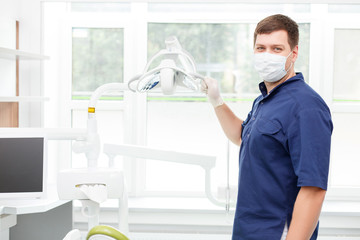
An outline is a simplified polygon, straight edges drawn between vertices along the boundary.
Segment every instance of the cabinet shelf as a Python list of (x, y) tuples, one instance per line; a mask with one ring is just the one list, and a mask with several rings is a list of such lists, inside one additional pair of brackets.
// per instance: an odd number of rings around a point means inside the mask
[(0, 102), (39, 102), (48, 101), (49, 99), (48, 97), (36, 96), (7, 96), (9, 97), (4, 96), (0, 96)]
[(14, 59), (25, 60), (44, 60), (49, 59), (49, 57), (44, 55), (27, 52), (13, 49), (8, 48), (0, 47), (0, 58), (5, 59), (16, 60)]

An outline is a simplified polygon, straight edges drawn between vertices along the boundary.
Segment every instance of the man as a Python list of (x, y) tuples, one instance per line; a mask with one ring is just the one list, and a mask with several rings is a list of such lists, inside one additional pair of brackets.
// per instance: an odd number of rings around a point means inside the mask
[(225, 134), (233, 143), (240, 145), (239, 164), (239, 177), (238, 196), (233, 229), (233, 240), (277, 240), (282, 239), (293, 240), (298, 239), (305, 240), (317, 238), (318, 226), (318, 220), (327, 187), (331, 135), (333, 127), (330, 112), (327, 106), (320, 96), (306, 84), (301, 73), (295, 73), (294, 64), (298, 56), (298, 26), (293, 20), (286, 16), (278, 14), (266, 18), (259, 22), (254, 33), (254, 66), (264, 81), (259, 84), (261, 95), (255, 99), (252, 109), (245, 121), (238, 118), (223, 101), (220, 95), (216, 79), (206, 78), (203, 88), (214, 108), (219, 121)]

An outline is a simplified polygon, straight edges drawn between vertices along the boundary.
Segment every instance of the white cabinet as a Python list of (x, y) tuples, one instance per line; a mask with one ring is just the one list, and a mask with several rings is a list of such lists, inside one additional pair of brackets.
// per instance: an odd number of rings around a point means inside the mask
[(42, 55), (33, 53), (25, 52), (23, 51), (6, 48), (0, 47), (0, 58), (13, 60), (17, 59), (22, 60), (45, 60), (50, 58), (47, 56)]
[[(39, 54), (27, 52), (22, 51), (13, 49), (0, 47), (0, 58), (4, 59), (13, 60), (45, 60), (50, 59), (48, 58), (50, 57)], [(43, 101), (48, 100), (48, 98), (41, 96), (0, 96), (0, 102), (32, 102)], [(21, 65), (20, 62), (19, 65)]]
[[(0, 47), (0, 58), (2, 59), (15, 60), (46, 60), (50, 57), (42, 55), (18, 50)], [(48, 100), (48, 98), (41, 96), (0, 96), (0, 102), (29, 102), (43, 101)], [(18, 64), (21, 65), (21, 63)]]
[(19, 70), (21, 66), (21, 61), (40, 61), (49, 59), (49, 57), (39, 54), (22, 51), (9, 48), (0, 47), (0, 58), (4, 61), (16, 61), (16, 78), (14, 82), (16, 85), (16, 93), (10, 92), (5, 94), (0, 95), (0, 110), (2, 113), (0, 117), (0, 127), (19, 127), (19, 104), (26, 102), (42, 102), (48, 100), (48, 98), (41, 96), (27, 96), (19, 95), (19, 88), (21, 88), (19, 81)]

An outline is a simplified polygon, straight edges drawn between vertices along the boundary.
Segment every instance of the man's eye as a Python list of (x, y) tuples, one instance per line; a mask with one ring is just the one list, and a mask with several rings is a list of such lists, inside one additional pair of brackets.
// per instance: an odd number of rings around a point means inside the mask
[(282, 48), (275, 48), (275, 51), (282, 51)]

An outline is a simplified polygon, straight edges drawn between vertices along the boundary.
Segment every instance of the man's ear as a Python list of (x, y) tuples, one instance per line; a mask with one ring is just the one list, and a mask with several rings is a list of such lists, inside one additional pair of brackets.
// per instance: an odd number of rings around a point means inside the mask
[(298, 53), (298, 45), (296, 45), (292, 50), (292, 54), (293, 52), (292, 57), (292, 62), (295, 63), (296, 59), (297, 61)]

